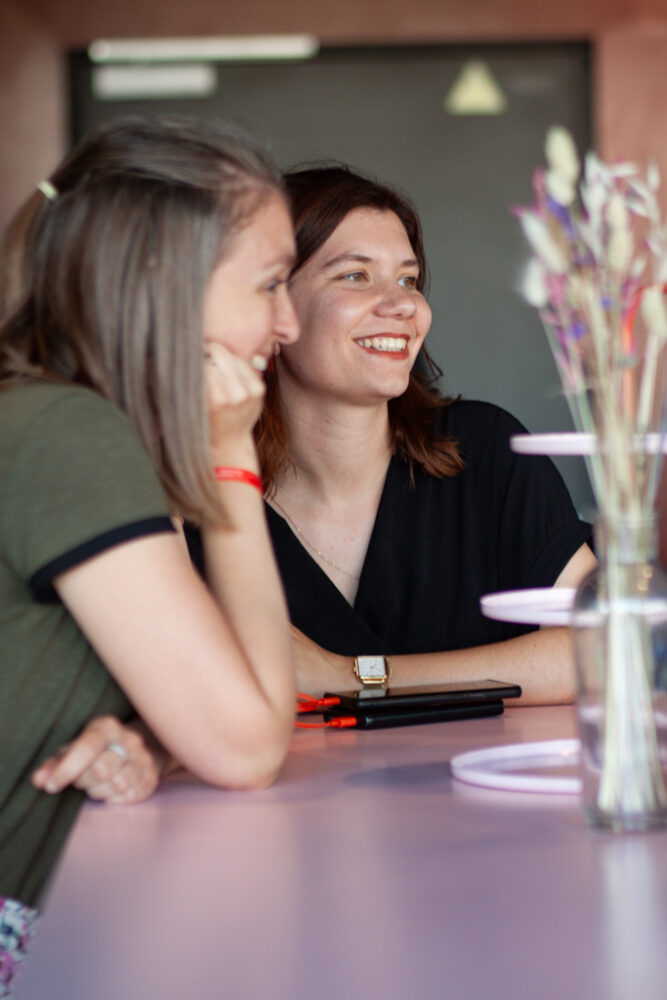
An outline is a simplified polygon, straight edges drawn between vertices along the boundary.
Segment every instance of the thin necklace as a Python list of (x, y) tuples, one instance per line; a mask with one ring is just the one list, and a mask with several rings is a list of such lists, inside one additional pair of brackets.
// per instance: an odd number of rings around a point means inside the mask
[(293, 529), (311, 551), (327, 564), (341, 573), (354, 580), (360, 580), (359, 576), (352, 574), (329, 559), (312, 544), (287, 512), (273, 496), (269, 502), (280, 511)]

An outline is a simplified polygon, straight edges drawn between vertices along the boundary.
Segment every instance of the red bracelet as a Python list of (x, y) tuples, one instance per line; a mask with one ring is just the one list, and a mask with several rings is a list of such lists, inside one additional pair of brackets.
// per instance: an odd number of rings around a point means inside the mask
[(264, 492), (262, 480), (257, 474), (249, 470), (240, 468), (215, 466), (213, 470), (216, 480), (221, 481), (233, 481), (242, 482), (252, 486), (258, 490), (263, 495)]

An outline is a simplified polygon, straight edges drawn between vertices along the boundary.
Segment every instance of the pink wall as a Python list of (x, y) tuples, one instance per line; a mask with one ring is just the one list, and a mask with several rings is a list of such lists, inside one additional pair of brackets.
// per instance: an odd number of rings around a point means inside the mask
[[(596, 46), (596, 109), (597, 143), (600, 154), (606, 159), (631, 158), (642, 164), (653, 158), (659, 166), (663, 181), (661, 191), (663, 210), (667, 210), (667, 4), (663, 20), (628, 21), (613, 27), (602, 34)], [(662, 481), (659, 500), (661, 515), (661, 559), (667, 565), (667, 466)], [(637, 0), (635, 6), (644, 9), (658, 6), (643, 0)]]
[(667, 198), (667, 4), (663, 20), (627, 22), (611, 27), (599, 37), (596, 47), (596, 117), (599, 152), (606, 158), (632, 157), (642, 164), (652, 158), (657, 161), (664, 179), (662, 196)]
[[(219, 0), (195, 0), (170, 4), (149, 0), (116, 0), (111, 4), (97, 4), (83, 0), (21, 0), (23, 8), (33, 11), (57, 37), (71, 44), (84, 45), (93, 36), (197, 34), (311, 31), (328, 41), (419, 41), (540, 37), (584, 37), (628, 14), (634, 6), (633, 0), (476, 0), (416, 0), (410, 3), (398, 0), (338, 0), (334, 3), (314, 3), (310, 0), (253, 0), (253, 4), (236, 4)], [(661, 0), (645, 0), (644, 6), (655, 5), (656, 12)]]
[(0, 132), (2, 139), (0, 146), (0, 227), (42, 175), (48, 171), (62, 154), (64, 128), (64, 102), (60, 46), (37, 20), (16, 4), (0, 0)]
[[(62, 153), (65, 112), (62, 53), (69, 48), (84, 48), (95, 37), (138, 37), (168, 35), (242, 34), (310, 31), (329, 43), (420, 41), (437, 42), (558, 39), (589, 39), (594, 45), (594, 121), (597, 147), (602, 156), (631, 158), (643, 163), (651, 156), (659, 165), (663, 174), (662, 204), (667, 205), (667, 0), (509, 0), (363, 0), (346, 0), (316, 5), (310, 0), (253, 0), (253, 4), (235, 4), (221, 0), (193, 0), (172, 4), (157, 0), (118, 0), (104, 5), (85, 0), (0, 0), (0, 133), (4, 137), (0, 157), (0, 227), (33, 184), (56, 163)], [(662, 555), (667, 562), (667, 474), (662, 489), (663, 532)]]

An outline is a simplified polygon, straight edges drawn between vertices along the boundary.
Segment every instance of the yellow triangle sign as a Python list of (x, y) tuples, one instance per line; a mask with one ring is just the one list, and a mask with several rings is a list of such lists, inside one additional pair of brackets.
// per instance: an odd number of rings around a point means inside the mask
[(443, 101), (444, 111), (454, 115), (482, 115), (501, 114), (507, 110), (507, 98), (485, 62), (481, 60), (469, 60), (463, 66)]

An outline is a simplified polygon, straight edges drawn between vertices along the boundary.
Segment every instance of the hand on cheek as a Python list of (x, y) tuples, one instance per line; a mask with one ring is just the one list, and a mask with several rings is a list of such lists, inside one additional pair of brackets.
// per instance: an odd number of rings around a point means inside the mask
[(205, 359), (204, 372), (206, 396), (210, 423), (211, 443), (214, 450), (220, 445), (224, 445), (226, 438), (237, 436), (249, 436), (260, 415), (264, 399), (265, 387), (262, 377), (244, 360), (235, 355), (219, 343), (207, 342), (205, 346)]

